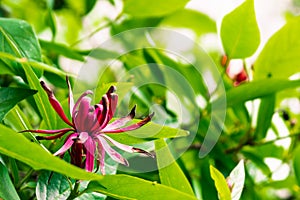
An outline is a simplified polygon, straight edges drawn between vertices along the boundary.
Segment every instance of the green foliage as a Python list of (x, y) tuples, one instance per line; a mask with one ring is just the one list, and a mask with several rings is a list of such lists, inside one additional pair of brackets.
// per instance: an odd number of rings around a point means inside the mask
[(215, 186), (217, 190), (219, 195), (219, 199), (222, 200), (231, 200), (231, 196), (229, 188), (225, 179), (223, 175), (217, 169), (212, 166), (210, 166), (210, 172), (211, 176), (215, 183)]
[(155, 141), (156, 154), (157, 158), (157, 163), (159, 170), (159, 174), (161, 183), (168, 186), (172, 187), (178, 190), (186, 193), (192, 195), (194, 195), (193, 191), (187, 179), (177, 163), (175, 161), (169, 149), (168, 148), (167, 143), (161, 139)]
[[(163, 1), (155, 0), (142, 0), (138, 1), (132, 0), (127, 0), (125, 1), (124, 2), (124, 8), (123, 12), (130, 15), (134, 17), (148, 17), (161, 16), (166, 15), (183, 8), (189, 0), (167, 0)], [(171, 3), (174, 6), (170, 6)]]
[[(9, 173), (6, 166), (5, 166), (1, 160), (0, 159), (0, 176), (1, 180), (0, 189), (0, 198), (7, 199), (14, 199), (18, 200), (20, 199), (9, 176)], [(0, 158), (1, 159), (1, 156)]]
[[(300, 150), (298, 146), (300, 133), (299, 94), (300, 83), (299, 74), (300, 18), (290, 15), (285, 25), (269, 38), (260, 53), (260, 28), (256, 22), (267, 23), (256, 16), (256, 7), (260, 5), (253, 0), (246, 0), (224, 16), (219, 28), (209, 13), (200, 11), (206, 2), (202, 2), (199, 9), (192, 7), (188, 0), (111, 0), (107, 1), (85, 0), (34, 1), (22, 0), (17, 2), (2, 0), (0, 7), (0, 176), (0, 199), (187, 199), (242, 199), (282, 199), (278, 191), (286, 191), (286, 199), (297, 199), (300, 194)], [(96, 107), (87, 108), (87, 113), (94, 113), (97, 107), (102, 111), (95, 116), (100, 124), (112, 123), (121, 117), (121, 128), (131, 125), (139, 129), (120, 133), (102, 133), (102, 128), (96, 137), (106, 135), (117, 142), (107, 141), (111, 149), (100, 147), (94, 152), (84, 139), (85, 131), (90, 136), (93, 129), (83, 130), (74, 119), (80, 111), (72, 113), (72, 124), (66, 125), (51, 106), (47, 93), (40, 85), (41, 79), (46, 83), (62, 106), (69, 120), (71, 120), (68, 99), (70, 92), (65, 81), (68, 75), (76, 101), (85, 90), (93, 90), (88, 96)], [(64, 145), (73, 131), (81, 135), (71, 141), (83, 146), (82, 150), (76, 152), (73, 147), (59, 157), (51, 155)], [(111, 86), (116, 86), (118, 98), (116, 112), (111, 112), (113, 108), (104, 106), (111, 97), (105, 95)], [(240, 59), (244, 74), (239, 73), (233, 77), (229, 72), (235, 66), (230, 62), (235, 58)], [(98, 156), (93, 160), (95, 165), (91, 173), (84, 171), (89, 151)], [(67, 134), (53, 133), (46, 134), (36, 131), (17, 133), (26, 130), (54, 130), (61, 128), (72, 128)], [(287, 170), (278, 178), (278, 171), (273, 169), (274, 160)], [(115, 162), (121, 156), (127, 159), (130, 167)], [(80, 159), (83, 164), (72, 165), (80, 152), (85, 152)], [(89, 116), (84, 119), (84, 129), (94, 120)], [(150, 123), (143, 122), (150, 113), (154, 113)], [(104, 163), (105, 176), (98, 168)], [(84, 110), (85, 105), (81, 102), (78, 108)], [(136, 105), (135, 113), (129, 111)], [(113, 117), (109, 123), (106, 116)], [(105, 156), (99, 154), (105, 149)], [(93, 137), (93, 142), (100, 143)]]
[(254, 8), (254, 0), (246, 0), (245, 2), (233, 11), (224, 17), (222, 22), (221, 29), (221, 36), (224, 49), (229, 58), (243, 58), (250, 57), (257, 49), (260, 42), (260, 35), (256, 19)]
[(254, 67), (255, 69), (254, 79), (275, 78), (287, 78), (295, 73), (299, 72), (299, 68), (294, 66), (299, 66), (300, 60), (299, 55), (298, 57), (300, 43), (298, 35), (299, 31), (300, 17), (297, 17), (287, 22), (285, 26), (283, 27), (271, 37), (267, 43), (264, 47), (257, 60)]
[(1, 103), (0, 112), (0, 122), (4, 118), (8, 111), (14, 107), (18, 102), (36, 93), (38, 91), (28, 89), (18, 88), (0, 88), (0, 105)]
[(156, 182), (152, 182), (144, 180), (135, 177), (119, 174), (121, 175), (109, 175), (105, 176), (101, 181), (91, 181), (87, 188), (87, 191), (93, 191), (100, 192), (109, 196), (119, 199), (143, 199), (150, 200), (154, 198), (161, 199), (166, 198), (173, 199), (196, 200), (196, 198), (183, 192), (179, 191), (167, 186), (159, 184)]

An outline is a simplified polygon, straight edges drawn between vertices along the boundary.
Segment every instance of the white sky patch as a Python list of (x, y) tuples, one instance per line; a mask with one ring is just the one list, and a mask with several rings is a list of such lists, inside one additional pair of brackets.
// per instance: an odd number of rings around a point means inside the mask
[(270, 169), (272, 173), (272, 179), (275, 181), (283, 180), (287, 178), (290, 172), (290, 166), (289, 168), (288, 164), (282, 163), (282, 160), (274, 158), (265, 158), (264, 161), (268, 166)]

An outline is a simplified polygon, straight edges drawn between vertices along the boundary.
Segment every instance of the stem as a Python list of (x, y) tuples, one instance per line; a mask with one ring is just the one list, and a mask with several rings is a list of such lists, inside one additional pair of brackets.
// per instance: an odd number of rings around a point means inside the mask
[(76, 45), (80, 43), (84, 40), (91, 37), (98, 32), (103, 29), (110, 26), (108, 25), (111, 25), (111, 22), (108, 22), (106, 23), (101, 26), (97, 28), (93, 31), (87, 35), (81, 38), (72, 44), (71, 43), (70, 47), (74, 47)]
[(24, 183), (27, 182), (27, 181), (31, 176), (34, 171), (33, 169), (30, 169), (26, 175), (25, 176), (16, 187), (17, 190), (19, 190)]
[(289, 138), (296, 137), (300, 136), (300, 132), (298, 133), (292, 134), (280, 137), (278, 137), (272, 140), (267, 141), (261, 140), (263, 141), (256, 142), (252, 141), (250, 137), (247, 141), (246, 141), (242, 143), (241, 143), (235, 147), (225, 150), (226, 154), (231, 153), (241, 150), (244, 146), (250, 145), (248, 146), (260, 146), (270, 144), (283, 139)]
[(79, 196), (80, 192), (79, 194), (80, 180), (76, 180), (75, 183), (74, 188), (71, 192), (68, 198), (67, 199), (67, 200), (71, 200), (77, 198), (75, 197)]

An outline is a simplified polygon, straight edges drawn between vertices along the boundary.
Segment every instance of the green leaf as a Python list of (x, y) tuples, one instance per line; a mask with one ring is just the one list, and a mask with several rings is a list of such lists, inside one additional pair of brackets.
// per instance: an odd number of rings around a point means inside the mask
[(162, 199), (173, 199), (192, 200), (196, 200), (195, 197), (174, 189), (170, 187), (153, 182), (148, 181), (138, 178), (126, 175), (105, 175), (101, 181), (91, 181), (88, 187), (87, 192), (91, 191), (98, 192), (113, 197), (117, 199), (141, 199), (145, 200)]
[(223, 19), (221, 26), (221, 35), (222, 43), (226, 53), (229, 58), (245, 58), (251, 56), (255, 52), (259, 45), (260, 41), (260, 35), (258, 27), (256, 20), (254, 6), (254, 0), (246, 0), (246, 1), (230, 13), (226, 15)]
[(164, 1), (158, 0), (138, 0), (140, 1), (132, 0), (124, 0), (124, 7), (123, 12), (130, 15), (134, 17), (146, 17), (161, 16), (166, 15), (173, 12), (183, 8), (187, 3), (190, 0), (162, 0)]
[(300, 17), (295, 17), (297, 18), (292, 19), (282, 28), (272, 36), (266, 44), (256, 61), (254, 67), (254, 79), (263, 79), (268, 77), (277, 78), (287, 78), (293, 74), (299, 72), (300, 58), (299, 54), (300, 50), (300, 40), (299, 36), (300, 28)]
[(231, 194), (229, 188), (225, 179), (223, 175), (215, 168), (211, 165), (210, 166), (210, 170), (211, 178), (214, 180), (216, 189), (217, 189), (219, 195), (219, 199), (222, 200), (231, 200)]
[[(0, 42), (1, 46), (0, 47), (0, 51), (9, 53), (10, 54), (15, 55), (20, 58), (23, 57), (37, 61), (41, 61), (41, 52), (39, 44), (36, 36), (31, 26), (27, 22), (20, 20), (14, 19), (0, 18)], [(15, 73), (24, 77), (24, 72), (20, 66), (11, 62), (8, 64), (14, 66)], [(40, 76), (42, 71), (34, 70), (37, 75)], [(18, 48), (18, 52), (14, 52), (16, 47)], [(14, 46), (12, 46), (10, 41), (13, 41)], [(9, 42), (7, 37), (9, 37)]]
[(243, 189), (245, 181), (245, 175), (244, 162), (242, 159), (238, 164), (231, 172), (228, 178), (229, 180), (232, 185), (231, 192), (231, 196), (232, 200), (239, 200), (241, 196)]
[[(258, 98), (264, 97), (285, 89), (292, 88), (300, 87), (300, 80), (291, 81), (283, 79), (267, 79), (263, 80), (255, 81), (243, 84), (237, 87), (235, 87), (226, 92), (227, 104), (227, 106), (230, 107), (235, 105), (239, 103), (241, 103)], [(222, 101), (223, 96), (222, 96), (217, 99), (216, 98), (215, 103), (221, 103)]]
[[(131, 144), (136, 144), (145, 142), (162, 138), (175, 138), (179, 137), (188, 136), (189, 132), (185, 130), (170, 127), (158, 124), (151, 122), (148, 123), (142, 127), (136, 130), (130, 131), (125, 133), (115, 134), (109, 134), (110, 137), (120, 142), (120, 143)], [(133, 120), (133, 122), (136, 122), (140, 120), (138, 120)]]
[[(38, 94), (34, 96), (37, 106), (48, 128), (55, 128), (56, 116), (53, 109), (48, 100), (48, 97), (41, 86), (39, 81), (36, 75), (31, 67), (28, 63), (22, 63), (23, 70), (25, 71), (25, 74), (30, 87), (34, 89), (38, 90)], [(6, 32), (5, 30), (1, 29), (0, 29), (9, 46), (13, 51), (16, 55), (17, 57), (21, 57), (25, 53), (23, 52), (22, 51), (22, 46), (20, 47), (13, 38), (10, 34), (10, 32)], [(18, 24), (21, 25), (23, 24)]]
[(190, 184), (185, 175), (179, 166), (174, 159), (168, 147), (166, 142), (162, 139), (160, 139), (155, 141), (155, 149), (157, 161), (157, 165), (159, 170), (159, 175), (161, 184), (172, 187), (173, 188), (186, 193), (190, 195), (194, 195), (194, 193), (190, 185)]
[(197, 11), (189, 9), (183, 9), (169, 15), (163, 18), (163, 19), (159, 25), (162, 26), (176, 27), (183, 28), (187, 28), (191, 29), (198, 35), (203, 35), (201, 34), (216, 32), (216, 25), (215, 21), (210, 18), (206, 15)]
[(27, 89), (21, 88), (12, 88), (8, 87), (10, 88), (0, 88), (0, 122), (4, 118), (8, 111), (14, 107), (17, 103), (26, 98), (36, 93), (38, 91), (34, 90)]
[(67, 199), (70, 193), (70, 189), (67, 177), (57, 173), (50, 174), (52, 173), (48, 171), (44, 171), (39, 175), (36, 188), (36, 196), (38, 200), (43, 200), (48, 199), (46, 200), (63, 199)]
[(0, 124), (0, 153), (11, 157), (19, 160), (27, 164), (36, 170), (45, 169), (51, 171), (57, 172), (76, 179), (85, 180), (101, 179), (102, 176), (95, 174), (86, 172), (85, 170), (76, 167), (66, 162), (59, 158), (52, 155), (43, 149), (35, 143), (31, 142), (25, 138), (22, 134), (16, 132)]
[(0, 187), (0, 200), (1, 198), (6, 199), (11, 199), (18, 200), (20, 199), (11, 180), (7, 169), (5, 165), (3, 164), (1, 160), (0, 161), (0, 178), (1, 182)]
[(268, 130), (271, 125), (272, 119), (272, 117), (275, 111), (275, 104), (276, 100), (275, 95), (268, 95), (270, 96), (263, 97), (261, 100), (258, 113), (257, 123), (256, 128), (254, 134), (255, 139), (261, 139), (265, 138), (266, 135)]
[(83, 56), (78, 53), (74, 50), (62, 44), (55, 43), (53, 42), (49, 42), (44, 40), (40, 40), (41, 47), (46, 50), (50, 52), (55, 52), (57, 54), (62, 55), (68, 58), (70, 58), (76, 60), (83, 61), (85, 60)]

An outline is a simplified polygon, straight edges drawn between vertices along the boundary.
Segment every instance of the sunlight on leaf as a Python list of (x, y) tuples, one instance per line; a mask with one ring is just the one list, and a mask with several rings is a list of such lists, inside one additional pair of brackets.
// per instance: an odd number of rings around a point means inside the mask
[(247, 0), (237, 8), (227, 15), (224, 18), (221, 25), (221, 37), (224, 49), (229, 58), (245, 58), (251, 56), (255, 52), (259, 45), (260, 41), (260, 35), (256, 19), (254, 8), (254, 0)]
[(219, 195), (219, 199), (222, 200), (231, 200), (231, 194), (229, 188), (225, 179), (223, 175), (215, 168), (211, 165), (210, 166), (210, 170), (211, 178), (214, 180), (216, 189), (217, 189)]

